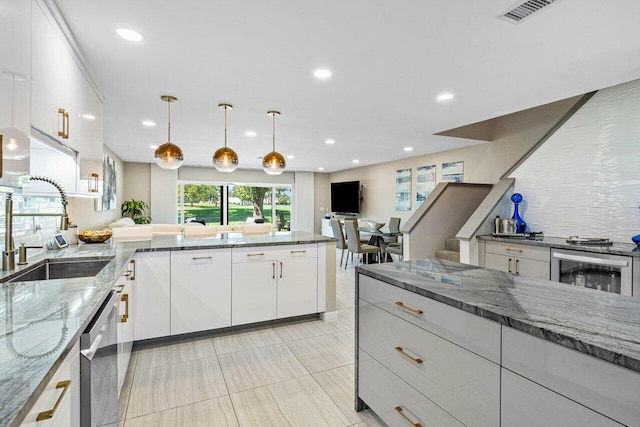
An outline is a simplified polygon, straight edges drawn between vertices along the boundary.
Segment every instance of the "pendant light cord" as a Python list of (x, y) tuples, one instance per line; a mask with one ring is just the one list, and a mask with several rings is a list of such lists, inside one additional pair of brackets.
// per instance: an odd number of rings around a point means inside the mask
[(228, 108), (225, 104), (224, 109), (224, 137), (225, 149), (227, 146), (227, 108)]
[(171, 142), (170, 138), (171, 126), (171, 110), (170, 106), (171, 104), (171, 100), (167, 100), (168, 108), (168, 140), (169, 144)]
[(272, 114), (272, 133), (273, 139), (272, 143), (273, 147), (273, 151), (275, 152), (275, 119), (276, 113)]

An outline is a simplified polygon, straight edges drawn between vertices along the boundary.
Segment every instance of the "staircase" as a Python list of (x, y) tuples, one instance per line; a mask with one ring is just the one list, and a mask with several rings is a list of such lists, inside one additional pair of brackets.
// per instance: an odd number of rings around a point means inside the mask
[(453, 237), (445, 238), (445, 249), (440, 249), (435, 251), (435, 256), (436, 258), (448, 260), (456, 262), (460, 262), (460, 243), (458, 239)]

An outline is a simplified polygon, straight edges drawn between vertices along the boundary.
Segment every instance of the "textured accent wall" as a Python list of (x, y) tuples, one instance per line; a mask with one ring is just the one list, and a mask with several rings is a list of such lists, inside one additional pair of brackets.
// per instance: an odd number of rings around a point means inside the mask
[(640, 117), (640, 80), (600, 90), (572, 117), (517, 169), (509, 176), (516, 179), (515, 190), (524, 196), (521, 215), (532, 231), (544, 231), (545, 235), (563, 237), (571, 235), (580, 235), (588, 237), (608, 237), (615, 241), (631, 243), (630, 237), (640, 233)]

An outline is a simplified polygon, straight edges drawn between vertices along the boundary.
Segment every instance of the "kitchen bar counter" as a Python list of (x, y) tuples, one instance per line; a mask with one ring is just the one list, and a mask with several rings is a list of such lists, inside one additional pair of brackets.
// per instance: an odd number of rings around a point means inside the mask
[(640, 299), (622, 296), (529, 277), (515, 276), (509, 273), (434, 259), (356, 267), (359, 273), (479, 316), (495, 321), (501, 324), (640, 373)]
[(537, 246), (557, 248), (596, 253), (618, 255), (636, 257), (640, 257), (640, 251), (636, 245), (632, 243), (615, 243), (610, 246), (592, 246), (566, 243), (567, 238), (555, 237), (549, 237), (545, 236), (542, 240), (531, 240), (520, 237), (498, 237), (491, 235), (482, 235), (476, 237), (480, 240), (522, 244)]
[(113, 258), (95, 277), (23, 282), (2, 283), (0, 299), (0, 416), (0, 426), (19, 425), (62, 361), (96, 313), (135, 252), (286, 245), (308, 243), (332, 242), (336, 239), (310, 233), (293, 231), (251, 236), (233, 233), (224, 234), (211, 238), (186, 239), (182, 236), (156, 236), (152, 240), (98, 244), (82, 244), (62, 250), (48, 251), (29, 258), (29, 264), (10, 272), (0, 272), (0, 280), (6, 282), (23, 270), (28, 269), (41, 260), (56, 258), (100, 257)]

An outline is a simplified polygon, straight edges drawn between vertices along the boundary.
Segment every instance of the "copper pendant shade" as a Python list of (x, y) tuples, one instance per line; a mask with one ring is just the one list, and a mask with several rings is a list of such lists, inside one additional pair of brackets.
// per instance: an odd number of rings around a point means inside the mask
[(281, 114), (277, 111), (269, 111), (267, 114), (272, 117), (273, 121), (272, 128), (272, 133), (273, 137), (272, 144), (273, 151), (265, 155), (263, 159), (262, 165), (263, 169), (267, 174), (272, 175), (278, 175), (282, 174), (286, 167), (286, 162), (284, 157), (279, 153), (275, 149), (275, 117)]
[(168, 104), (168, 142), (161, 145), (155, 150), (154, 157), (156, 163), (160, 168), (172, 170), (177, 169), (183, 164), (183, 154), (181, 149), (170, 141), (171, 120), (171, 103), (177, 102), (177, 98), (168, 95), (164, 95), (160, 98)]
[(227, 146), (227, 110), (234, 108), (229, 104), (219, 104), (219, 108), (224, 108), (224, 147), (218, 149), (215, 152), (212, 159), (214, 167), (221, 172), (233, 172), (238, 166), (239, 158), (235, 151), (228, 147)]

